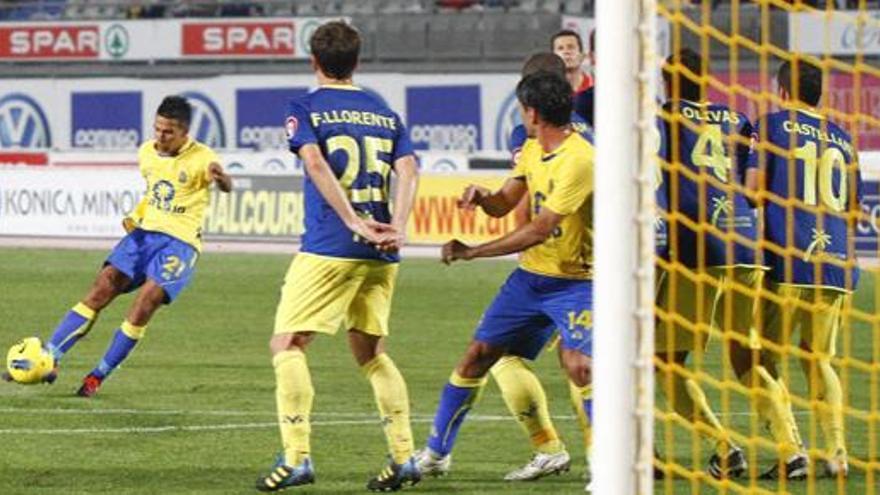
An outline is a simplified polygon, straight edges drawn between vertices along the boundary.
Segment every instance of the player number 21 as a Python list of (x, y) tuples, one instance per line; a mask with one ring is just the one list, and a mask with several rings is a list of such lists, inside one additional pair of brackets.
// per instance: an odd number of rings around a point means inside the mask
[[(843, 154), (838, 148), (829, 147), (819, 156), (817, 152), (817, 145), (816, 141), (810, 141), (795, 150), (795, 158), (804, 162), (803, 202), (808, 205), (817, 205), (817, 194), (822, 203), (833, 211), (844, 211), (847, 195), (847, 164)], [(836, 195), (833, 189), (833, 177), (835, 168), (840, 170), (839, 189)]]
[[(389, 178), (391, 165), (379, 158), (379, 153), (391, 153), (393, 148), (393, 142), (389, 139), (370, 136), (364, 136), (361, 144), (352, 136), (340, 135), (327, 139), (327, 151), (329, 155), (339, 151), (344, 151), (348, 157), (346, 168), (339, 180), (342, 187), (348, 192), (349, 198), (353, 203), (378, 202), (387, 202)], [(359, 174), (361, 167), (362, 147), (366, 166), (367, 184), (363, 187), (357, 189), (352, 187)], [(382, 176), (382, 185), (378, 187), (371, 184), (368, 177), (372, 173)]]

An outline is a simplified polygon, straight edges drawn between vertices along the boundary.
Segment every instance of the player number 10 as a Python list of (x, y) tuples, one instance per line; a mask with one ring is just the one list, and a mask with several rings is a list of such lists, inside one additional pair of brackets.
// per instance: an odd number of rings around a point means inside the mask
[[(362, 146), (354, 137), (343, 135), (338, 135), (327, 140), (327, 150), (328, 156), (338, 151), (344, 151), (348, 157), (346, 168), (339, 180), (341, 185), (348, 193), (349, 198), (353, 203), (380, 202), (386, 202), (388, 194), (388, 178), (392, 166), (378, 157), (379, 152), (391, 153), (393, 148), (393, 142), (389, 139), (370, 136), (363, 137)], [(366, 168), (367, 183), (363, 188), (351, 188), (360, 173), (362, 147), (364, 152)], [(382, 184), (379, 188), (371, 184), (369, 174), (379, 174), (382, 178)]]
[[(795, 150), (795, 158), (804, 162), (804, 171), (803, 200), (806, 205), (817, 205), (817, 193), (823, 204), (833, 211), (844, 211), (847, 195), (847, 164), (843, 154), (838, 148), (830, 147), (825, 150), (819, 158), (817, 151), (817, 145), (816, 141), (810, 141)], [(836, 195), (833, 189), (833, 178), (835, 167), (840, 170), (839, 190)], [(817, 186), (817, 174), (818, 176), (818, 189)]]

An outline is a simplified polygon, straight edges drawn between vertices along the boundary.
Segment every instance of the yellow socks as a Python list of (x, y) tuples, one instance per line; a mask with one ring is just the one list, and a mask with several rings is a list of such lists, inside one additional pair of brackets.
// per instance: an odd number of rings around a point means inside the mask
[(276, 354), (273, 359), (276, 378), (276, 397), (278, 416), (286, 463), (291, 466), (296, 466), (310, 456), (310, 416), (314, 393), (305, 355), (299, 349), (283, 351)]
[(414, 448), (413, 438), (410, 423), (410, 407), (407, 389), (404, 379), (392, 360), (383, 352), (361, 367), (364, 375), (371, 383), (380, 413), (385, 434), (391, 455), (395, 463), (402, 464), (408, 461), (413, 454)]
[(766, 391), (766, 395), (760, 394), (757, 398), (757, 408), (760, 416), (766, 419), (769, 423), (771, 434), (779, 446), (781, 458), (785, 459), (802, 450), (802, 444), (794, 417), (792, 412), (790, 400), (787, 389), (781, 378), (775, 380), (764, 366), (755, 366), (754, 371), (760, 379), (761, 387)]
[(585, 401), (592, 400), (592, 386), (588, 385), (584, 387), (579, 387), (569, 379), (568, 383), (569, 387), (569, 395), (572, 407), (575, 413), (582, 431), (585, 449), (585, 456), (589, 460), (592, 439), (591, 420), (587, 415), (584, 406)]
[[(840, 381), (828, 358), (820, 358), (817, 363), (819, 384), (810, 383), (811, 390), (818, 385), (817, 393), (811, 395), (821, 402), (815, 409), (824, 435), (828, 454), (833, 457), (846, 456), (846, 449), (844, 436), (843, 415), (843, 395)], [(808, 375), (808, 383), (813, 381)]]
[(497, 383), (508, 409), (528, 436), (535, 451), (550, 454), (559, 453), (565, 449), (550, 418), (545, 391), (535, 374), (521, 358), (514, 356), (504, 356), (489, 370)]

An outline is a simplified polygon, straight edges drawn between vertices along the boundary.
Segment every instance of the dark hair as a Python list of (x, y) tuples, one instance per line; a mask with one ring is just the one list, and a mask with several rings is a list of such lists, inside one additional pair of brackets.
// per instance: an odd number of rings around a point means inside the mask
[(523, 77), (517, 86), (516, 93), (519, 102), (525, 107), (535, 109), (542, 120), (549, 124), (560, 127), (569, 123), (572, 111), (572, 88), (566, 79), (558, 74), (546, 71), (539, 71)]
[(309, 44), (311, 52), (322, 72), (328, 76), (337, 79), (346, 79), (350, 77), (357, 65), (361, 42), (360, 35), (354, 28), (342, 21), (331, 21), (320, 26), (312, 35)]
[(705, 63), (703, 58), (693, 50), (689, 48), (684, 48), (672, 54), (667, 58), (663, 68), (663, 78), (671, 90), (676, 86), (673, 81), (678, 81), (678, 86), (679, 92), (678, 97), (693, 101), (699, 101), (703, 98), (702, 91), (703, 84), (699, 80), (683, 72), (680, 67), (685, 68), (699, 78), (704, 77), (706, 70)]
[(804, 58), (796, 55), (789, 61), (785, 61), (779, 68), (777, 78), (779, 85), (785, 89), (791, 97), (809, 105), (814, 106), (818, 104), (821, 98), (823, 73), (821, 68)]
[(188, 101), (182, 96), (173, 95), (164, 97), (158, 108), (157, 115), (162, 117), (175, 120), (185, 128), (188, 129), (191, 123), (192, 111), (192, 107)]
[(521, 75), (524, 77), (539, 71), (543, 71), (555, 73), (564, 78), (566, 74), (566, 69), (565, 64), (561, 57), (551, 52), (540, 52), (532, 55), (527, 59), (522, 68)]
[(589, 42), (589, 52), (592, 52), (591, 53), (595, 51), (595, 38), (596, 30), (594, 29), (590, 31)]
[(556, 39), (561, 37), (572, 36), (576, 38), (578, 46), (580, 51), (583, 52), (583, 43), (580, 35), (576, 31), (569, 29), (563, 29), (554, 34), (551, 40), (551, 50), (553, 49)]

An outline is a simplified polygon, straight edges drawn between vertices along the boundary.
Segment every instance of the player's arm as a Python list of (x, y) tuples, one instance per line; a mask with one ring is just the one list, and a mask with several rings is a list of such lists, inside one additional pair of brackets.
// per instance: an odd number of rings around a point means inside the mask
[(379, 247), (385, 250), (399, 250), (405, 243), (406, 239), (407, 223), (411, 213), (417, 192), (419, 177), (418, 163), (413, 155), (406, 155), (394, 161), (394, 170), (397, 177), (393, 208), (393, 214), (391, 224), (396, 232), (387, 243)]
[(459, 259), (468, 260), (479, 258), (484, 258), (502, 256), (523, 251), (533, 246), (540, 244), (550, 237), (561, 222), (564, 216), (554, 212), (548, 208), (542, 208), (541, 212), (530, 222), (521, 226), (511, 233), (490, 242), (471, 247), (457, 240), (453, 240), (444, 245), (442, 249), (442, 261), (447, 264)]
[(392, 226), (362, 218), (357, 215), (346, 194), (323, 155), (317, 144), (305, 144), (299, 148), (298, 153), (303, 162), (305, 172), (315, 185), (319, 192), (330, 205), (348, 228), (371, 243), (379, 244), (386, 241), (386, 233), (393, 230)]
[(494, 192), (485, 187), (477, 185), (471, 185), (466, 188), (458, 202), (458, 207), (464, 209), (473, 209), (478, 206), (489, 216), (499, 218), (506, 215), (515, 208), (525, 194), (527, 189), (525, 177), (513, 177), (507, 179), (499, 190)]
[(513, 211), (513, 215), (514, 227), (519, 227), (528, 223), (531, 218), (531, 202), (528, 195), (524, 195)]
[(214, 182), (221, 191), (227, 193), (232, 190), (233, 184), (231, 176), (225, 173), (225, 172), (220, 164), (216, 162), (212, 162), (208, 168), (208, 174), (211, 181)]

